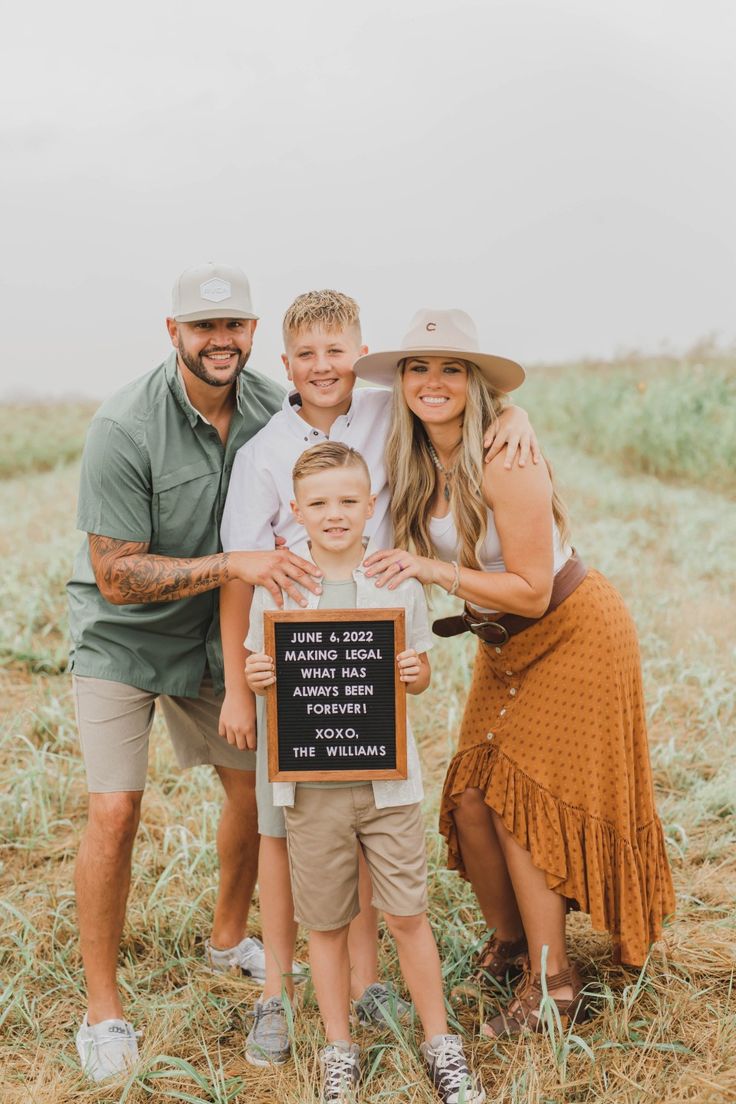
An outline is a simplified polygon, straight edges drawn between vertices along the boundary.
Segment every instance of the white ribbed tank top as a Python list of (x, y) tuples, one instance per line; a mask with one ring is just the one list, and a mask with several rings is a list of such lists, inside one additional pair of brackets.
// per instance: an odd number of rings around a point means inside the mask
[[(429, 523), (429, 534), (436, 555), (439, 559), (450, 562), (459, 558), (460, 544), (453, 516), (451, 511), (443, 518), (431, 517)], [(483, 569), (490, 572), (502, 572), (506, 570), (502, 555), (501, 545), (495, 525), (493, 511), (487, 508), (487, 533), (480, 551), (479, 560)], [(571, 547), (561, 542), (559, 530), (553, 518), (554, 575), (562, 568), (572, 553)]]

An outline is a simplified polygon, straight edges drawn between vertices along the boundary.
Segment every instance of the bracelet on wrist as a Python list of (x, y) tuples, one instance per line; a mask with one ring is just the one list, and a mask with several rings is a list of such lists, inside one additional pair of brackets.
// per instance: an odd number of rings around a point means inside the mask
[(452, 583), (447, 592), (449, 596), (454, 596), (460, 587), (460, 569), (458, 561), (451, 561), (454, 572), (454, 578)]

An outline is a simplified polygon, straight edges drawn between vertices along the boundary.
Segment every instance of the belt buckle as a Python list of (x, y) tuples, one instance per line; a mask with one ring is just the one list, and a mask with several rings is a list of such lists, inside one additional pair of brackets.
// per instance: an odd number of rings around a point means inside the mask
[[(466, 612), (465, 617), (470, 631), (485, 643), (494, 645), (500, 647), (506, 644), (510, 638), (509, 633), (505, 626), (496, 621), (474, 621), (471, 616)], [(497, 631), (501, 635), (490, 639), (485, 635), (485, 631), (490, 629)]]

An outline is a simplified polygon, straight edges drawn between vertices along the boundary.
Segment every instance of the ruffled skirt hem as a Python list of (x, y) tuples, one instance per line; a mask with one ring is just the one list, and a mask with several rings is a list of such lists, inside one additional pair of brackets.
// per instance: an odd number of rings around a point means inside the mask
[(520, 770), (500, 749), (482, 743), (457, 752), (450, 764), (445, 782), (440, 814), (440, 831), (448, 843), (448, 866), (466, 878), (453, 813), (458, 806), (461, 793), (470, 788), (482, 791), (486, 805), (496, 813), (517, 842), (530, 853), (534, 865), (545, 872), (548, 886), (569, 900), (571, 906), (589, 914), (594, 928), (610, 932), (614, 940), (614, 960), (641, 967), (653, 942), (660, 938), (665, 917), (674, 911), (674, 896), (661, 823), (657, 817), (637, 828), (632, 839), (627, 839), (611, 824), (561, 800)]

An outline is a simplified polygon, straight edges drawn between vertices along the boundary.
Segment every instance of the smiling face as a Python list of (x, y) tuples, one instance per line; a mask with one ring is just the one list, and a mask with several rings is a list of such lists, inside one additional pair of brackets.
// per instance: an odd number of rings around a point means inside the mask
[(169, 317), (167, 324), (172, 343), (177, 350), (180, 361), (192, 374), (210, 386), (219, 387), (228, 387), (237, 379), (247, 362), (251, 352), (253, 336), (257, 322), (252, 319), (208, 319), (191, 322), (177, 322)]
[(361, 346), (359, 334), (354, 327), (329, 332), (319, 327), (312, 327), (287, 336), (286, 352), (281, 356), (289, 379), (300, 394), (302, 406), (302, 416), (309, 422), (311, 412), (333, 411), (336, 416), (347, 412), (350, 406), (355, 380), (353, 366), (356, 360), (367, 352), (367, 346)]
[(434, 356), (408, 357), (403, 366), (402, 379), (402, 392), (408, 407), (427, 426), (447, 426), (452, 423), (461, 424), (467, 400), (468, 368), (463, 360)]
[(313, 549), (331, 552), (348, 552), (362, 546), (363, 533), (366, 521), (373, 515), (375, 495), (371, 494), (370, 482), (362, 465), (353, 464), (322, 470), (303, 476), (296, 481), (294, 489), (295, 498), (291, 504), (296, 519), (304, 526), (311, 541)]

